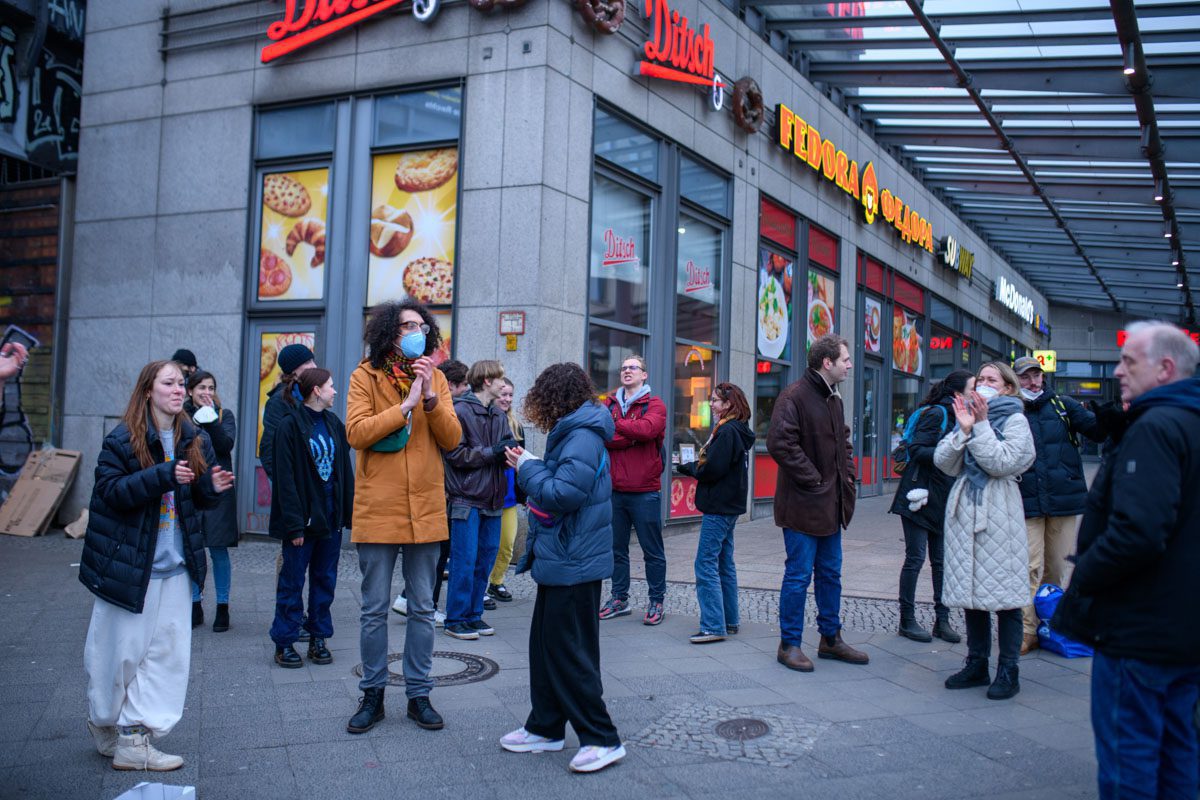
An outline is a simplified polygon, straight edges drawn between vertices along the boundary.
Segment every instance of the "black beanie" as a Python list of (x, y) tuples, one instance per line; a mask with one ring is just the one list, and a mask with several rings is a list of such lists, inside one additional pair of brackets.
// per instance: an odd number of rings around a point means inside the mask
[(294, 343), (286, 346), (279, 351), (277, 362), (283, 375), (288, 375), (307, 362), (315, 359), (313, 352), (304, 344)]
[(195, 356), (190, 350), (184, 349), (177, 349), (171, 359), (171, 360), (192, 368), (198, 367), (197, 361)]

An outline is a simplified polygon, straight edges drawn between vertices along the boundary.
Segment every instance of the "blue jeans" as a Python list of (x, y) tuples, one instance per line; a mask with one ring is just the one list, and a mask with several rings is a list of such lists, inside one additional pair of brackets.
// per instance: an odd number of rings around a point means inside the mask
[(666, 564), (662, 533), (661, 508), (661, 493), (657, 491), (651, 492), (614, 492), (611, 499), (614, 564), (612, 579), (612, 596), (624, 600), (628, 599), (630, 582), (629, 547), (631, 526), (636, 530), (638, 541), (643, 553), (650, 602), (664, 602), (666, 587)]
[[(216, 602), (220, 604), (229, 604), (231, 581), (231, 563), (227, 547), (209, 547), (208, 550), (211, 560), (213, 581), (216, 594)], [(202, 587), (192, 581), (192, 602), (200, 602), (202, 595)]]
[(728, 627), (739, 625), (737, 576), (734, 560), (734, 530), (738, 515), (724, 515), (704, 514), (700, 530), (697, 553), (694, 565), (696, 581), (696, 593), (700, 611), (700, 632), (725, 636)]
[[(275, 615), (269, 636), (277, 645), (286, 647), (294, 644), (299, 635), (301, 625), (316, 638), (330, 638), (333, 633), (333, 624), (330, 610), (336, 588), (337, 568), (341, 547), (341, 530), (324, 538), (306, 537), (303, 545), (294, 545), (286, 541), (282, 543), (282, 566), (278, 577)], [(303, 590), (306, 572), (308, 577), (309, 589), (307, 620), (304, 617)]]
[(780, 594), (780, 623), (782, 644), (789, 646), (802, 646), (807, 591), (815, 576), (814, 595), (818, 610), (817, 625), (821, 636), (834, 636), (841, 630), (840, 609), (842, 551), (840, 531), (827, 536), (816, 536), (784, 528), (786, 554), (785, 570)]
[(501, 516), (482, 515), (478, 509), (470, 508), (466, 519), (451, 519), (451, 526), (449, 566), (450, 570), (447, 597), (446, 626), (477, 621), (483, 617), (483, 600), (489, 576), (498, 552), (501, 523)]
[(1198, 796), (1198, 745), (1194, 713), (1200, 689), (1200, 665), (1182, 666), (1151, 663), (1129, 658), (1111, 658), (1096, 651), (1092, 667), (1092, 695), (1091, 710), (1098, 765), (1099, 796), (1103, 800), (1191, 800)]

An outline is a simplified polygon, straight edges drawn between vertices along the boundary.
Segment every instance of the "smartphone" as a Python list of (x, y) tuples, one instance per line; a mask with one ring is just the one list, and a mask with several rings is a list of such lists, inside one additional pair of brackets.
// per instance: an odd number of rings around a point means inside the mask
[(0, 340), (0, 350), (3, 350), (3, 346), (11, 342), (18, 343), (24, 345), (27, 351), (33, 351), (36, 347), (40, 346), (40, 341), (32, 335), (18, 326), (10, 324), (6, 330), (2, 340)]

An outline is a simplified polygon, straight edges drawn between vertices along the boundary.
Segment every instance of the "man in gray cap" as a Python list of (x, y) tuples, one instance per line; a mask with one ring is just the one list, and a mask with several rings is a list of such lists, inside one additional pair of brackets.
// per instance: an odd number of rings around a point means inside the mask
[(1025, 510), (1029, 556), (1030, 603), (1023, 611), (1024, 631), (1021, 653), (1025, 654), (1038, 646), (1037, 621), (1032, 604), (1033, 595), (1044, 581), (1065, 588), (1071, 569), (1067, 557), (1075, 551), (1078, 522), (1084, 511), (1088, 491), (1079, 450), (1079, 435), (1102, 443), (1107, 435), (1094, 414), (1070, 397), (1058, 397), (1046, 384), (1043, 369), (1036, 359), (1025, 355), (1014, 362), (1014, 369), (1020, 382), (1025, 411), (1035, 443), (1036, 461), (1021, 478), (1020, 487)]

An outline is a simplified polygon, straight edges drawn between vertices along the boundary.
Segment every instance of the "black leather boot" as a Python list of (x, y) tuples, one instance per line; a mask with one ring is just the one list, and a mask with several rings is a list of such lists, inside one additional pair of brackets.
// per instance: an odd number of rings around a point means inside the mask
[(315, 636), (311, 638), (308, 650), (308, 658), (311, 663), (321, 665), (326, 665), (332, 663), (333, 659), (332, 655), (325, 645), (324, 639)]
[(204, 624), (204, 614), (201, 601), (193, 601), (192, 606), (192, 629), (196, 628)]
[(999, 700), (1009, 699), (1020, 692), (1018, 664), (1001, 662), (998, 665), (995, 680), (988, 689), (987, 694), (988, 699)]
[(303, 665), (303, 661), (300, 656), (295, 650), (293, 646), (282, 647), (277, 645), (274, 659), (276, 664), (281, 667), (291, 669), (301, 668)]
[(230, 626), (229, 607), (227, 603), (218, 603), (213, 624), (213, 632), (224, 632), (228, 631)]
[(935, 637), (951, 644), (956, 644), (961, 642), (961, 635), (956, 632), (951, 625), (948, 616), (939, 616), (936, 621), (932, 634)]
[(357, 712), (353, 715), (347, 726), (347, 732), (353, 734), (361, 734), (370, 730), (385, 717), (384, 708), (384, 687), (364, 689)]
[(946, 689), (962, 689), (988, 685), (990, 681), (988, 663), (987, 659), (983, 658), (968, 656), (965, 661), (963, 669), (946, 679), (945, 684)]
[(407, 709), (407, 716), (415, 722), (419, 727), (429, 730), (441, 730), (444, 726), (443, 719), (432, 706), (427, 696), (419, 696), (409, 699)]
[(898, 633), (902, 636), (918, 642), (932, 642), (932, 637), (931, 633), (916, 622), (914, 611), (908, 611), (902, 610)]

